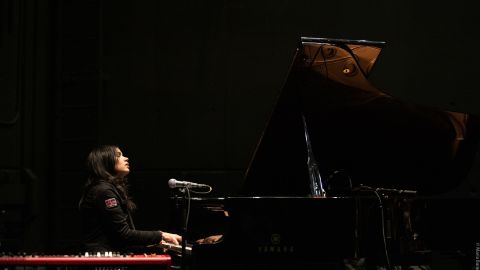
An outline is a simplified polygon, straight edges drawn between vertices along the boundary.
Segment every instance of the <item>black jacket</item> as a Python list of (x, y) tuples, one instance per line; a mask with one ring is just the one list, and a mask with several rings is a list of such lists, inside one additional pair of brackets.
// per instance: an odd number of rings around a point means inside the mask
[(129, 252), (129, 247), (138, 246), (144, 246), (159, 243), (162, 238), (161, 231), (144, 231), (136, 230), (126, 204), (126, 199), (122, 196), (114, 185), (105, 181), (101, 181), (96, 184), (87, 187), (80, 201), (79, 206), (82, 218), (84, 251), (91, 252), (101, 252), (108, 251)]

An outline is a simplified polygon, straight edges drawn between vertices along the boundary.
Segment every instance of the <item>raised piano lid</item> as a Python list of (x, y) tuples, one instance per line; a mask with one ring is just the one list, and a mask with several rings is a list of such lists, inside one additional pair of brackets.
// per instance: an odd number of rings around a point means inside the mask
[(465, 178), (472, 164), (480, 134), (478, 117), (463, 112), (452, 112), (403, 101), (376, 88), (368, 79), (385, 43), (361, 40), (329, 39), (305, 37), (301, 39), (291, 66), (289, 74), (247, 169), (243, 189), (240, 193), (247, 196), (303, 196), (311, 194), (308, 175), (307, 154), (302, 116), (305, 117), (311, 144), (324, 184), (335, 185), (334, 173), (339, 171), (350, 179), (353, 186), (365, 185), (374, 187), (415, 190), (428, 194), (448, 191), (459, 184)]

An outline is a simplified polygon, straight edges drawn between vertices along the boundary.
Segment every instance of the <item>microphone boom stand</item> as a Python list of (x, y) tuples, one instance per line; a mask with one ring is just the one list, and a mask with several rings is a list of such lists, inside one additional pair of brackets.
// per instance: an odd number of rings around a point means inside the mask
[(181, 268), (182, 270), (186, 270), (186, 247), (187, 237), (188, 225), (187, 227), (188, 219), (188, 206), (189, 202), (188, 202), (190, 195), (189, 197), (189, 192), (188, 187), (187, 187), (179, 189), (179, 191), (183, 194), (182, 199), (182, 209), (181, 213), (182, 221), (181, 226), (182, 224), (181, 233), (182, 238), (181, 249)]
[(190, 211), (190, 188), (208, 187), (210, 189), (206, 192), (197, 192), (191, 191), (197, 193), (208, 193), (213, 189), (207, 185), (197, 184), (189, 182), (182, 182), (182, 187), (178, 186), (176, 182), (181, 182), (170, 178), (169, 183), (170, 188), (178, 188), (179, 192), (183, 194), (181, 202), (182, 206), (181, 213), (181, 234), (182, 238), (181, 251), (181, 270), (187, 270), (187, 261), (186, 257), (187, 253), (187, 243), (188, 227), (188, 223)]

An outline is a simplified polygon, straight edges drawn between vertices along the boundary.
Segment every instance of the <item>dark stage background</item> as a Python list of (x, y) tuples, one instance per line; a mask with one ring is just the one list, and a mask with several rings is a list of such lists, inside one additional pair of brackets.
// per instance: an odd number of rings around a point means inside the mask
[[(209, 196), (234, 195), (242, 184), (245, 170), (286, 76), (300, 36), (375, 40), (388, 42), (370, 79), (381, 89), (401, 99), (451, 110), (479, 114), (478, 69), (479, 58), (476, 46), (479, 40), (472, 1), (437, 2), (427, 1), (322, 1), (300, 0), (164, 1), (50, 0), (44, 1), (0, 0), (0, 211), (1, 250), (47, 251), (67, 253), (76, 249), (80, 227), (77, 205), (84, 179), (84, 162), (87, 152), (98, 143), (117, 143), (131, 161), (131, 192), (139, 207), (135, 217), (137, 227), (144, 229), (162, 229), (170, 227), (168, 197), (172, 195), (166, 181), (172, 178), (210, 184), (215, 188)], [(467, 180), (453, 194), (458, 197), (467, 196), (479, 186), (480, 164), (476, 162)]]

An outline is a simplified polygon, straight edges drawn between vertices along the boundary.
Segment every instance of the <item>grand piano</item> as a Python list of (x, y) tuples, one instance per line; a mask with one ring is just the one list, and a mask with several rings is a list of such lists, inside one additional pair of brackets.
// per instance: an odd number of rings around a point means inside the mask
[[(215, 244), (193, 245), (191, 261), (192, 269), (343, 269), (348, 266), (354, 269), (384, 267), (431, 264), (431, 251), (438, 235), (432, 234), (439, 224), (458, 223), (434, 211), (445, 208), (445, 204), (431, 203), (428, 199), (453, 189), (465, 179), (474, 159), (480, 134), (479, 118), (468, 113), (448, 111), (403, 101), (375, 87), (368, 79), (384, 46), (384, 42), (306, 37), (302, 36), (287, 77), (246, 172), (244, 185), (238, 196), (212, 199), (194, 198), (192, 216), (200, 209), (216, 209), (198, 219), (191, 218), (190, 230), (192, 239), (210, 234), (222, 234), (223, 238)], [(473, 243), (455, 243), (452, 249), (462, 248)], [(205, 217), (217, 215), (216, 223), (210, 224)], [(467, 211), (479, 210), (469, 200)], [(478, 230), (467, 237), (478, 240)], [(209, 232), (194, 232), (201, 225)], [(437, 247), (443, 250), (448, 246), (444, 244)], [(455, 238), (441, 235), (447, 240)]]

